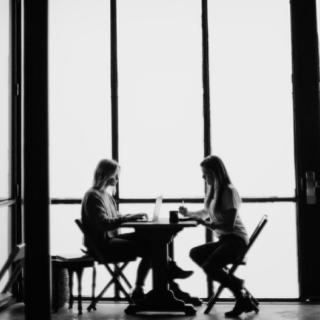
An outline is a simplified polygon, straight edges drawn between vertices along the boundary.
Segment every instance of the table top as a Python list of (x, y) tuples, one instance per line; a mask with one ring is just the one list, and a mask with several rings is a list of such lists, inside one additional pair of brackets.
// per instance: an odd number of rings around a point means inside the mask
[(137, 227), (142, 228), (177, 228), (196, 227), (199, 223), (195, 221), (180, 221), (177, 223), (171, 223), (169, 222), (169, 218), (159, 218), (159, 220), (154, 222), (150, 221), (144, 221), (126, 222), (121, 225), (121, 228), (126, 228), (124, 227), (133, 228)]

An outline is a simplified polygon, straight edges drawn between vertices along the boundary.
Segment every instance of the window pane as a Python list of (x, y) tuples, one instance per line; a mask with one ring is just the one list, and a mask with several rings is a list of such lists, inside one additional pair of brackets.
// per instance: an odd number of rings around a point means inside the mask
[(140, 0), (136, 1), (126, 0), (118, 0), (119, 108), (119, 157), (122, 168), (120, 185), (120, 197), (154, 197), (165, 192), (165, 197), (190, 196), (203, 196), (203, 186), (199, 164), (203, 157), (202, 79), (201, 2), (190, 0)]
[(84, 193), (92, 184), (93, 172), (100, 158), (111, 158), (110, 88), (110, 59), (109, 2), (101, 0), (51, 0), (49, 9), (50, 35), (49, 51), (50, 115), (50, 165), (51, 197), (82, 197)]
[[(295, 210), (295, 203), (266, 203), (262, 204), (242, 203), (241, 216), (250, 236), (258, 224), (263, 215), (268, 215), (268, 222), (249, 252), (246, 266), (242, 266), (236, 271), (236, 275), (246, 280), (246, 285), (250, 292), (257, 298), (299, 298), (297, 259), (297, 240)], [(231, 293), (226, 289), (223, 293), (223, 297), (231, 297)]]
[(291, 70), (290, 2), (282, 0), (246, 0), (242, 1), (232, 0), (215, 0), (208, 2), (210, 58), (211, 111), (212, 131), (212, 153), (220, 156), (225, 162), (234, 183), (243, 197), (256, 196), (295, 196), (294, 167), (293, 119)]
[(0, 125), (0, 198), (1, 199), (10, 197), (9, 190), (9, 159), (10, 149), (9, 145), (10, 129), (10, 119), (9, 110), (10, 106), (9, 99), (9, 76), (9, 65), (10, 61), (9, 56), (10, 51), (9, 48), (9, 37), (10, 33), (9, 28), (9, 1), (0, 1), (0, 41), (1, 45), (0, 56)]
[[(0, 268), (2, 268), (8, 257), (11, 252), (11, 250), (9, 250), (10, 245), (9, 232), (10, 228), (9, 219), (9, 212), (11, 211), (9, 207), (1, 207), (0, 210)], [(0, 293), (6, 284), (9, 278), (9, 272), (6, 272), (0, 283)]]

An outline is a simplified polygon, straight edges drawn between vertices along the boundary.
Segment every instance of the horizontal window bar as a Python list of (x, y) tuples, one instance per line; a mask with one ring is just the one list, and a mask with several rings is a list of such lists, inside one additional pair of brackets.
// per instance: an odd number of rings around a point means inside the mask
[[(265, 198), (261, 197), (259, 198), (242, 198), (242, 203), (257, 203), (262, 202), (260, 203), (273, 202), (297, 202), (297, 197), (271, 197)], [(184, 201), (186, 203), (203, 203), (205, 198), (166, 198), (168, 199), (163, 199), (163, 203), (175, 203)], [(155, 200), (155, 198), (127, 198), (123, 199), (121, 198), (116, 200), (119, 203), (153, 203)], [(53, 198), (51, 200), (51, 204), (81, 204), (82, 200), (80, 199), (61, 199)]]

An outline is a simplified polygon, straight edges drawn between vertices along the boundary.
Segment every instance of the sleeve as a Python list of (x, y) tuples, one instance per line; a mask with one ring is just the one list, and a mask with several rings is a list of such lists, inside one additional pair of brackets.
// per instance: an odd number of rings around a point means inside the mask
[[(103, 199), (98, 196), (99, 195), (94, 194), (90, 194), (87, 199), (86, 206), (86, 210), (88, 217), (97, 229), (104, 232), (107, 231), (111, 231), (116, 229), (120, 227), (120, 225), (124, 222), (124, 218), (122, 216), (112, 217), (112, 215), (104, 205)], [(110, 202), (110, 208), (115, 205)]]
[(222, 206), (224, 210), (235, 209), (239, 209), (241, 201), (240, 197), (237, 191), (233, 188), (226, 188), (224, 192), (222, 198)]

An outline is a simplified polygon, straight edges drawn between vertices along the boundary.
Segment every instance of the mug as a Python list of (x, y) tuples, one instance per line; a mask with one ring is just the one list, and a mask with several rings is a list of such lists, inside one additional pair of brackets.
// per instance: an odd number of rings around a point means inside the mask
[(172, 223), (177, 223), (179, 222), (178, 211), (170, 211), (170, 215), (169, 222)]

